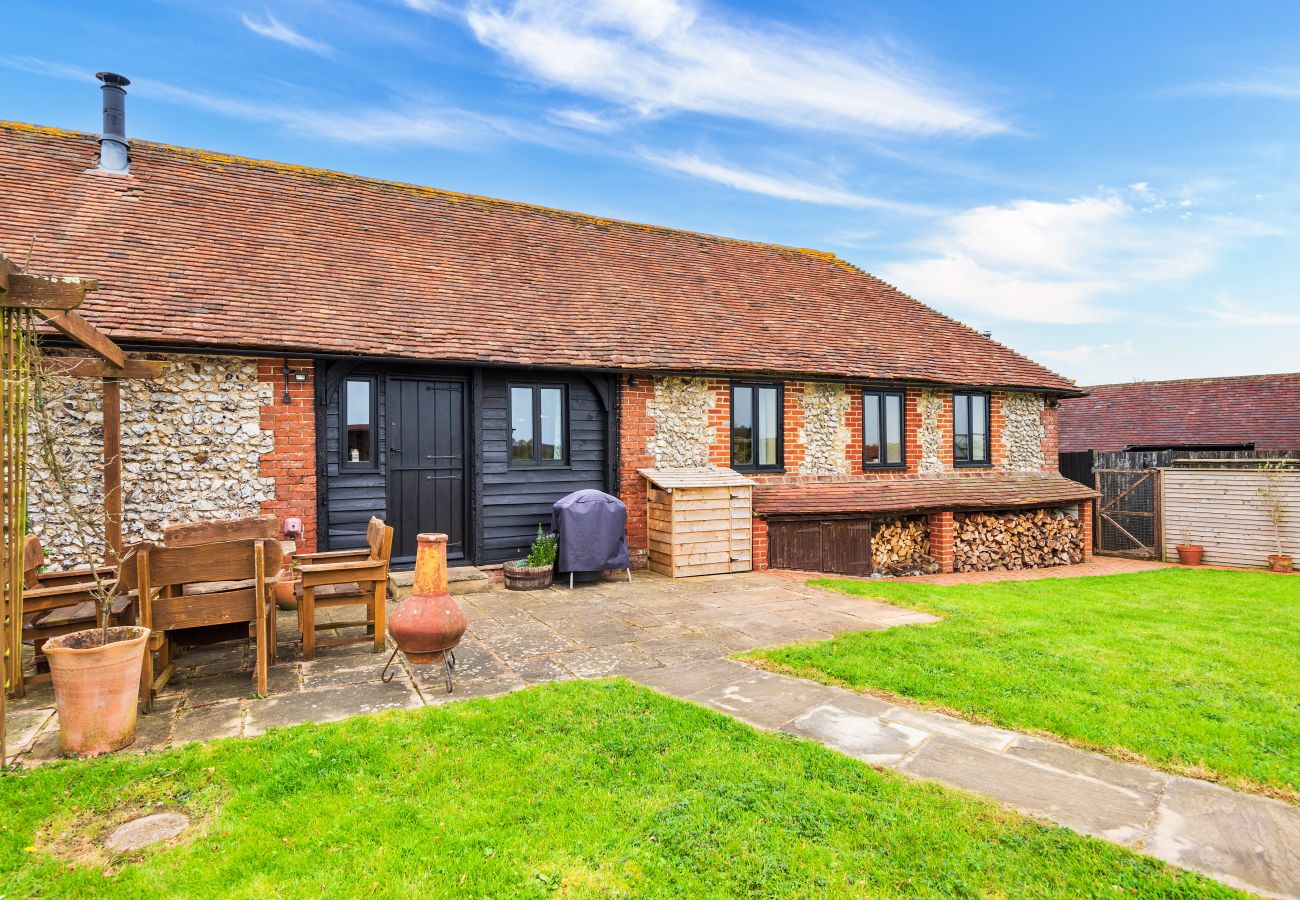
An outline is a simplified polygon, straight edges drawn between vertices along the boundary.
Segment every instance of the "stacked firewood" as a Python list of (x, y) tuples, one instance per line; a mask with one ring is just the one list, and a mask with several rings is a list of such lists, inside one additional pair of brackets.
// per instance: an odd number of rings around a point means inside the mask
[(883, 519), (874, 525), (872, 536), (872, 572), (888, 575), (903, 575), (926, 574), (938, 571), (939, 567), (929, 553), (930, 547), (927, 521), (924, 516)]
[(1014, 570), (1074, 564), (1083, 561), (1083, 551), (1079, 521), (1075, 517), (1057, 509), (1040, 509), (1022, 512), (957, 514), (954, 525), (954, 569), (959, 572), (999, 570)]

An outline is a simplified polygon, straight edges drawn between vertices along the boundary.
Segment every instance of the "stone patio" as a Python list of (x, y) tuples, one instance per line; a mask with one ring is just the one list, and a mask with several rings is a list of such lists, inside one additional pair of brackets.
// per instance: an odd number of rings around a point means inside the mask
[[(617, 580), (531, 592), (490, 591), (458, 597), (471, 626), (458, 652), (454, 694), (446, 694), (440, 668), (406, 666), (385, 686), (378, 677), (389, 654), (374, 654), (367, 645), (321, 650), (312, 662), (299, 658), (295, 614), (280, 616), (280, 662), (272, 669), (270, 698), (251, 698), (251, 655), (246, 642), (192, 650), (178, 660), (178, 674), (140, 725), (131, 754), (216, 737), (259, 735), (269, 728), (492, 695), (552, 680), (624, 675), (663, 693), (703, 704), (756, 726), (810, 738), (863, 761), (990, 796), (1018, 810), (1126, 846), (1268, 896), (1300, 897), (1300, 810), (1288, 804), (1122, 763), (1052, 742), (757, 669), (725, 657), (755, 647), (829, 638), (835, 633), (934, 623), (934, 617), (888, 604), (819, 591), (789, 577), (757, 573), (676, 580), (639, 572), (633, 584)], [(57, 722), (48, 685), (10, 706), (11, 762), (33, 766), (57, 756)], [(1076, 574), (1103, 574), (1084, 565), (1070, 568)], [(344, 622), (349, 609), (322, 611)]]

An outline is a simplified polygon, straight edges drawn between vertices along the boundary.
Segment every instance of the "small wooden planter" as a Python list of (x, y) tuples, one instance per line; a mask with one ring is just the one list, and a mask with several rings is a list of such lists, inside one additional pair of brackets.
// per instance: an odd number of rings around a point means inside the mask
[(553, 578), (553, 566), (533, 567), (522, 566), (514, 562), (506, 562), (502, 568), (505, 586), (509, 590), (538, 590), (547, 588), (551, 585)]
[(754, 482), (727, 468), (700, 467), (675, 469), (643, 469), (639, 472), (647, 481), (649, 548), (648, 565), (651, 570), (674, 578), (700, 575), (745, 572), (752, 570), (752, 491)]

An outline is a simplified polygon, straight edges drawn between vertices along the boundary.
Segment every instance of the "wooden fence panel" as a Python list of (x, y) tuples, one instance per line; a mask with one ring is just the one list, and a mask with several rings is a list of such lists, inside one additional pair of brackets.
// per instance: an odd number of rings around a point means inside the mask
[[(1264, 482), (1263, 476), (1253, 468), (1188, 469), (1173, 468), (1162, 470), (1163, 539), (1166, 559), (1177, 560), (1175, 544), (1183, 542), (1185, 530), (1193, 543), (1205, 546), (1205, 564), (1251, 567), (1266, 567), (1268, 555), (1276, 553), (1272, 526), (1262, 509), (1258, 489)], [(1300, 557), (1300, 471), (1283, 475), (1281, 492), (1289, 512), (1288, 520), (1282, 527), (1283, 552)]]

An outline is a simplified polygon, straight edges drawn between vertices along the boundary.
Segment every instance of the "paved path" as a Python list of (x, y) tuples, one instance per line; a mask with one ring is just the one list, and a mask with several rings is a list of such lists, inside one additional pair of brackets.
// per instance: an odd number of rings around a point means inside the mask
[[(448, 697), (436, 669), (407, 666), (389, 686), (380, 684), (377, 676), (388, 654), (376, 655), (364, 647), (320, 651), (315, 661), (297, 659), (292, 613), (281, 618), (281, 663), (273, 669), (270, 699), (250, 699), (249, 652), (243, 643), (190, 652), (180, 660), (181, 673), (160, 697), (155, 714), (142, 718), (134, 752), (218, 737), (261, 734), (266, 728), (497, 694), (544, 681), (623, 674), (670, 695), (706, 705), (757, 726), (802, 735), (869, 763), (988, 795), (1018, 810), (1115, 842), (1258, 893), (1300, 898), (1300, 808), (1135, 766), (1025, 735), (984, 726), (749, 667), (725, 658), (733, 652), (856, 631), (935, 622), (934, 617), (886, 604), (823, 592), (787, 578), (757, 574), (673, 580), (640, 572), (634, 584), (612, 582), (520, 594), (498, 590), (460, 598), (472, 628), (458, 652), (456, 692)], [(9, 729), (18, 764), (34, 765), (56, 756), (57, 723), (47, 687), (14, 704)], [(1072, 567), (1077, 574), (1093, 573), (1096, 567)]]

